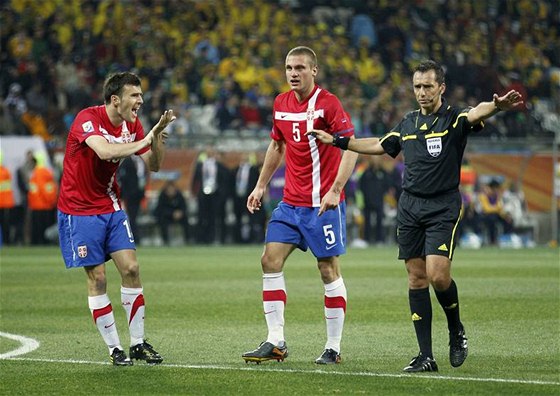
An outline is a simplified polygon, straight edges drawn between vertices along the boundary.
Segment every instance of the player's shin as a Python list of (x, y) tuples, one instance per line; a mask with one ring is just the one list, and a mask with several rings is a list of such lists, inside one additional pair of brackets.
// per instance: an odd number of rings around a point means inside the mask
[(109, 353), (111, 354), (114, 348), (122, 349), (119, 338), (112, 308), (112, 306), (107, 294), (96, 296), (88, 296), (88, 305), (92, 315), (95, 324), (109, 349)]
[(145, 306), (143, 292), (143, 288), (131, 288), (121, 287), (121, 302), (126, 314), (129, 326), (130, 336), (130, 345), (133, 346), (144, 342), (144, 320)]
[(284, 311), (287, 298), (285, 283), (283, 272), (278, 273), (273, 273), (263, 274), (263, 305), (265, 317), (268, 329), (267, 341), (275, 345), (279, 345), (279, 342), (285, 341), (284, 334)]
[(325, 290), (324, 301), (324, 308), (327, 332), (327, 341), (324, 349), (332, 349), (339, 353), (341, 348), (340, 347), (346, 311), (347, 297), (347, 292), (342, 276), (340, 278), (331, 283), (324, 285)]
[(416, 334), (421, 354), (425, 357), (433, 357), (432, 348), (432, 339), (431, 335), (432, 319), (432, 309), (430, 297), (429, 288), (424, 288), (422, 289), (409, 289), (409, 301), (411, 316)]

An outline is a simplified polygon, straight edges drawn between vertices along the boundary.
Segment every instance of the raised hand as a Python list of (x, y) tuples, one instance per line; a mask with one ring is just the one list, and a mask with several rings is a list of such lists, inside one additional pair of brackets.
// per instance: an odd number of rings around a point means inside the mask
[(162, 133), (166, 127), (176, 119), (176, 117), (171, 109), (164, 111), (158, 122), (152, 129), (150, 133), (154, 133), (154, 139), (160, 139), (160, 134), (163, 141), (167, 138), (167, 133)]
[(493, 100), (494, 104), (498, 110), (502, 111), (506, 111), (511, 109), (519, 105), (524, 103), (522, 95), (518, 91), (514, 90), (510, 90), (510, 91), (501, 97), (496, 94), (493, 95)]

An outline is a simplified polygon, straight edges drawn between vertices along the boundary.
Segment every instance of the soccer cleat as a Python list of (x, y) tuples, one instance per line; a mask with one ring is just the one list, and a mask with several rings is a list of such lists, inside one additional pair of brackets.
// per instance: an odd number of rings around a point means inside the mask
[(468, 349), (467, 338), (463, 327), (461, 330), (454, 334), (450, 334), (450, 338), (449, 347), (450, 345), (449, 353), (449, 357), (451, 366), (456, 367), (461, 366), (466, 359), (468, 354)]
[(132, 360), (127, 357), (124, 351), (118, 348), (114, 348), (113, 351), (110, 356), (110, 360), (113, 365), (118, 366), (132, 366), (133, 364)]
[(315, 360), (316, 365), (317, 364), (337, 364), (341, 362), (341, 357), (339, 353), (332, 349), (325, 349), (320, 357)]
[(131, 359), (142, 360), (146, 361), (146, 363), (151, 364), (157, 364), (162, 363), (163, 359), (159, 353), (155, 351), (153, 347), (144, 340), (144, 342), (131, 347), (129, 353)]
[(250, 362), (254, 362), (258, 364), (264, 361), (273, 360), (282, 361), (288, 357), (288, 351), (287, 344), (283, 342), (276, 346), (269, 342), (262, 342), (256, 350), (245, 352), (242, 356), (246, 363)]
[(413, 358), (409, 365), (404, 368), (403, 371), (408, 372), (438, 372), (438, 367), (435, 360), (430, 357), (425, 357), (420, 353), (417, 357)]

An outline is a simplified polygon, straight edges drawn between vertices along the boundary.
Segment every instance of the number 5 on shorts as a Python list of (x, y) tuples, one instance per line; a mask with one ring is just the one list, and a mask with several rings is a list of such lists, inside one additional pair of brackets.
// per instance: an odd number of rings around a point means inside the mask
[(323, 226), (323, 231), (325, 236), (325, 240), (328, 245), (333, 245), (331, 244), (335, 243), (336, 239), (334, 231), (332, 229), (332, 224), (328, 224)]

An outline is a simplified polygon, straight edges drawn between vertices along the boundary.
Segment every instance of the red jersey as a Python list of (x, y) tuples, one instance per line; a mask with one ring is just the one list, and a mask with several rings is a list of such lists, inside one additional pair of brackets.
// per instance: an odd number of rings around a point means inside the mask
[[(101, 160), (95, 152), (84, 142), (89, 136), (98, 135), (103, 137), (112, 144), (130, 143), (144, 138), (144, 131), (139, 118), (133, 123), (125, 122), (120, 126), (116, 127), (111, 123), (104, 105), (87, 108), (78, 113), (70, 129), (67, 140), (58, 203), (58, 209), (66, 214), (77, 215), (91, 215), (111, 213), (122, 209), (120, 201), (120, 190), (116, 180), (116, 172), (121, 160)], [(136, 153), (138, 155), (148, 151), (150, 147), (146, 147)]]
[[(291, 205), (309, 207), (319, 207), (321, 199), (328, 191), (335, 180), (342, 157), (342, 151), (334, 146), (325, 144), (319, 144), (315, 137), (304, 135), (308, 130), (315, 129), (323, 130), (333, 135), (352, 136), (355, 131), (350, 117), (344, 110), (340, 102), (336, 96), (316, 85), (307, 99), (299, 103), (293, 90), (281, 94), (276, 97), (273, 108), (273, 125), (270, 137), (277, 141), (283, 140), (286, 144), (285, 160), (286, 164), (286, 171), (283, 201)], [(344, 192), (341, 192), (341, 202), (344, 198)]]

